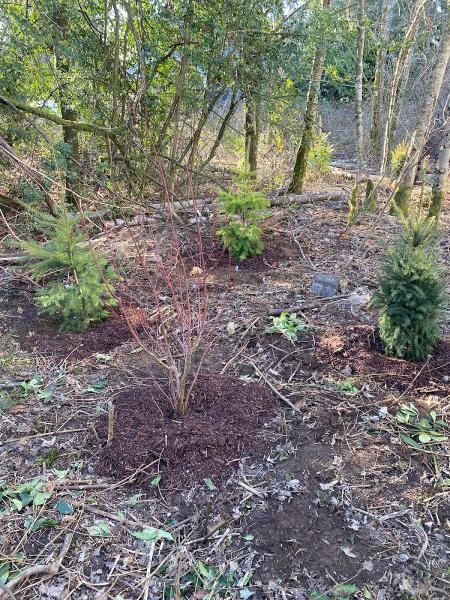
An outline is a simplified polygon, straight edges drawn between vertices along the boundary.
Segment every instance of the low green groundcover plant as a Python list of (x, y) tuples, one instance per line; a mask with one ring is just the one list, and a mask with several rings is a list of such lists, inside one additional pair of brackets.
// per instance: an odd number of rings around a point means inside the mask
[(443, 270), (438, 261), (437, 241), (434, 232), (433, 222), (420, 219), (403, 222), (403, 231), (395, 247), (388, 250), (388, 254), (379, 277), (379, 289), (373, 297), (373, 304), (380, 309), (379, 320), (379, 333), (386, 353), (393, 356), (420, 361), (425, 359), (431, 352), (441, 336), (440, 322), (446, 301)]
[(263, 218), (263, 212), (271, 205), (265, 195), (252, 189), (252, 173), (241, 172), (237, 178), (237, 191), (227, 191), (220, 194), (218, 198), (221, 213), (228, 217), (228, 223), (218, 230), (217, 234), (222, 240), (224, 248), (237, 260), (242, 261), (251, 256), (259, 255), (263, 252), (262, 231), (256, 223)]
[(86, 329), (91, 322), (103, 319), (109, 315), (108, 308), (116, 304), (111, 292), (111, 282), (114, 278), (114, 272), (100, 252), (92, 250), (89, 246), (87, 237), (80, 225), (80, 217), (64, 210), (56, 217), (39, 215), (37, 226), (48, 238), (48, 242), (40, 243), (34, 241), (24, 242), (23, 247), (32, 261), (29, 265), (37, 279), (46, 281), (44, 285), (37, 293), (37, 300), (43, 313), (61, 318), (61, 329), (80, 331)]
[(294, 344), (298, 339), (297, 333), (307, 331), (307, 326), (304, 321), (298, 318), (296, 313), (281, 312), (280, 316), (272, 318), (272, 325), (266, 327), (266, 333), (277, 333), (281, 334)]

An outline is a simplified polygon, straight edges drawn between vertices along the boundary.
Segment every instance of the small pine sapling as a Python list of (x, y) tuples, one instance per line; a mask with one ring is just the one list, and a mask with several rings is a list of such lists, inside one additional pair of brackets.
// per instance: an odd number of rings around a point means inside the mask
[(229, 222), (217, 231), (217, 235), (221, 238), (225, 249), (237, 260), (242, 261), (248, 257), (261, 254), (264, 248), (262, 240), (262, 230), (256, 223), (263, 218), (262, 211), (268, 209), (270, 204), (265, 194), (252, 190), (252, 174), (245, 172), (241, 172), (237, 179), (238, 190), (236, 192), (230, 191), (224, 192), (219, 195), (220, 211), (228, 217)]
[(46, 283), (37, 293), (37, 299), (42, 312), (62, 319), (61, 329), (80, 331), (86, 329), (91, 322), (103, 319), (109, 315), (108, 308), (116, 304), (110, 284), (114, 277), (114, 272), (100, 252), (91, 249), (86, 235), (80, 227), (80, 216), (72, 214), (65, 210), (56, 217), (45, 215), (38, 215), (38, 228), (48, 237), (48, 241), (42, 244), (34, 241), (23, 242), (23, 247), (32, 261), (29, 265), (38, 280), (44, 279)]
[(388, 256), (379, 277), (379, 289), (373, 297), (373, 305), (380, 309), (379, 320), (379, 333), (386, 353), (393, 356), (421, 361), (429, 355), (442, 335), (440, 323), (446, 299), (442, 267), (438, 263), (438, 255), (436, 238), (433, 234), (433, 221), (420, 219), (415, 220), (403, 221), (403, 232), (396, 246), (388, 251)]

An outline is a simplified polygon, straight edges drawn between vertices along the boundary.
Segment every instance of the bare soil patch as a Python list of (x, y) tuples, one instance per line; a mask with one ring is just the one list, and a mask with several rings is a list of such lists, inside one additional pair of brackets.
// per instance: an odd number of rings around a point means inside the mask
[[(204, 478), (219, 480), (229, 475), (237, 460), (246, 452), (254, 450), (264, 441), (260, 433), (270, 416), (274, 414), (277, 402), (267, 388), (255, 383), (246, 383), (234, 377), (214, 374), (203, 374), (196, 382), (188, 413), (183, 416), (176, 415), (161, 390), (156, 387), (138, 387), (123, 391), (115, 397), (115, 421), (113, 443), (102, 450), (99, 469), (102, 474), (121, 478), (143, 465), (154, 463), (154, 472), (161, 474), (161, 486), (171, 488), (200, 482)], [(101, 428), (105, 436), (105, 421)], [(151, 488), (147, 479), (147, 490)]]
[(344, 369), (349, 366), (353, 375), (360, 376), (367, 375), (386, 385), (393, 385), (400, 389), (410, 386), (414, 381), (414, 390), (439, 395), (448, 395), (450, 391), (450, 383), (445, 378), (450, 376), (450, 343), (445, 340), (438, 343), (429, 361), (424, 364), (388, 356), (384, 352), (375, 328), (370, 326), (356, 325), (339, 331), (333, 330), (323, 334), (320, 339), (318, 346), (318, 355), (329, 365), (340, 370)]

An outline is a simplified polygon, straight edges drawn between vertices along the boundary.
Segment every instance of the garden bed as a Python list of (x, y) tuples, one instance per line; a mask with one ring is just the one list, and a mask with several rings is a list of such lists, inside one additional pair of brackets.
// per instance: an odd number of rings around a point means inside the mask
[[(181, 489), (187, 485), (199, 483), (205, 478), (218, 482), (229, 476), (232, 470), (243, 455), (253, 451), (264, 443), (263, 431), (267, 422), (276, 410), (276, 401), (269, 389), (255, 383), (246, 383), (234, 377), (209, 373), (201, 375), (195, 384), (188, 411), (184, 416), (175, 414), (162, 390), (154, 386), (132, 388), (118, 394), (115, 398), (114, 436), (111, 444), (102, 450), (99, 469), (101, 474), (121, 478), (144, 465), (150, 465), (143, 481), (143, 490), (151, 491), (149, 474), (161, 477), (160, 487)], [(103, 419), (103, 438), (107, 428)]]

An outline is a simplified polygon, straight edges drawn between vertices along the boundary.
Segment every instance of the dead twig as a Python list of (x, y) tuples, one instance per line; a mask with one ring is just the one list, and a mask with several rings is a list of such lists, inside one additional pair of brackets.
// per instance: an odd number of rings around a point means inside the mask
[(37, 575), (48, 575), (55, 576), (59, 571), (63, 561), (70, 547), (73, 537), (73, 533), (68, 533), (65, 537), (63, 545), (57, 559), (53, 563), (46, 565), (34, 565), (21, 572), (8, 584), (2, 588), (2, 596), (11, 598), (11, 592), (20, 583), (24, 580)]

